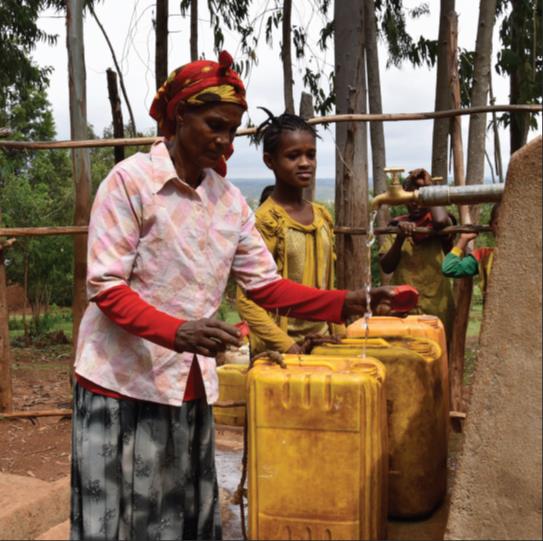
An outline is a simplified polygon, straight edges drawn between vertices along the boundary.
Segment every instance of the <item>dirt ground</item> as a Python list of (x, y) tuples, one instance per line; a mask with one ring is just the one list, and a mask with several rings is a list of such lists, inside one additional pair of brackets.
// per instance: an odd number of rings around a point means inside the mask
[[(48, 417), (0, 421), (0, 472), (31, 476), (46, 481), (55, 481), (70, 474), (71, 423), (69, 418)], [(73, 355), (69, 344), (49, 347), (45, 349), (30, 348), (12, 348), (12, 364), (14, 410), (71, 408), (69, 378), (73, 362)], [(446, 525), (448, 507), (446, 502), (431, 518), (421, 522), (389, 522), (389, 539), (441, 539)], [(217, 430), (217, 452), (222, 455), (226, 451), (241, 455), (243, 447), (241, 429), (223, 428), (219, 426)], [(453, 483), (462, 441), (461, 434), (450, 431), (448, 468), (449, 472), (449, 493)], [(230, 478), (231, 473), (222, 481), (228, 493), (232, 493), (236, 485)], [(232, 521), (239, 528), (239, 512), (231, 505)], [(465, 397), (469, 403), (471, 385), (465, 385)], [(237, 462), (230, 469), (239, 469)]]
[[(69, 474), (70, 458), (70, 443), (71, 423), (69, 418), (49, 417), (0, 421), (0, 472), (31, 476), (46, 481), (54, 481)], [(73, 362), (71, 345), (50, 346), (46, 349), (26, 348), (12, 348), (12, 375), (13, 409), (19, 411), (70, 408), (70, 395), (69, 376)]]

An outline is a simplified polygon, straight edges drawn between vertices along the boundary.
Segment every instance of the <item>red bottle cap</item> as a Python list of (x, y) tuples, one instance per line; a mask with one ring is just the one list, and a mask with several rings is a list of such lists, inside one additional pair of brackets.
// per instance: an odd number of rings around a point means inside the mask
[(246, 321), (242, 321), (234, 325), (240, 332), (241, 333), (241, 337), (242, 339), (248, 336), (249, 336), (250, 330), (248, 323)]
[(400, 285), (394, 287), (394, 296), (391, 300), (391, 311), (404, 313), (409, 311), (416, 307), (418, 303), (419, 293), (417, 289), (408, 285)]

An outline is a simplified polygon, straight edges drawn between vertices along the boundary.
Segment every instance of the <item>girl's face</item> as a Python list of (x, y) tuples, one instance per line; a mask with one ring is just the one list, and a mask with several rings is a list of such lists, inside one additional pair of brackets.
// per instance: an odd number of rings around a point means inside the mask
[(265, 152), (263, 157), (265, 164), (274, 172), (277, 182), (296, 188), (304, 188), (311, 185), (315, 177), (316, 167), (316, 142), (315, 137), (311, 132), (300, 130), (293, 131), (287, 130), (281, 134), (279, 144), (277, 149), (273, 154)]

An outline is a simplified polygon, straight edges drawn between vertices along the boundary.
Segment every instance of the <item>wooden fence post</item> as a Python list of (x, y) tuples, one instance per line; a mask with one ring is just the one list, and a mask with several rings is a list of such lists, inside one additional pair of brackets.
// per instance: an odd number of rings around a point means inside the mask
[[(336, 113), (341, 114), (366, 113), (365, 43), (364, 24), (364, 2), (360, 0), (346, 2), (335, 2), (334, 7), (335, 27), (336, 31), (334, 35), (336, 72), (335, 77), (336, 99)], [(367, 123), (336, 124), (336, 178), (335, 201), (335, 223), (339, 226), (367, 227), (368, 217), (368, 202)], [(360, 236), (343, 235), (335, 240), (337, 257), (336, 265), (337, 287), (344, 289), (354, 289), (362, 287), (366, 280), (366, 270), (370, 264), (365, 238)]]
[(9, 340), (8, 318), (9, 316), (7, 307), (6, 276), (4, 258), (4, 249), (0, 246), (0, 412), (10, 412), (12, 409), (12, 390), (11, 367), (11, 360)]
[[(456, 310), (450, 342), (449, 355), (450, 409), (456, 412), (463, 412), (463, 401), (462, 396), (465, 350), (465, 345), (472, 293), (473, 278), (467, 277), (455, 281)], [(449, 19), (450, 36), (449, 45), (450, 88), (454, 107), (460, 107), (460, 91), (458, 75), (457, 43), (458, 31), (458, 20), (456, 12), (451, 12)], [(464, 164), (461, 129), (461, 120), (459, 116), (452, 118), (452, 136), (454, 177), (455, 185), (466, 185), (464, 170)], [(470, 224), (471, 220), (468, 206), (462, 205), (459, 210), (461, 224)], [(458, 430), (461, 426), (457, 425), (453, 427)]]
[[(306, 120), (314, 117), (314, 110), (313, 99), (312, 95), (306, 92), (302, 92), (300, 102), (300, 116)], [(309, 201), (313, 201), (315, 197), (315, 189), (316, 191), (315, 178), (311, 184), (311, 185), (303, 189), (303, 197)]]
[[(124, 138), (124, 129), (121, 105), (121, 102), (119, 96), (117, 84), (117, 75), (111, 68), (106, 69), (107, 77), (108, 93), (112, 111), (113, 131), (114, 138)], [(114, 146), (114, 154), (115, 164), (125, 159), (124, 147), (120, 146)]]
[[(69, 81), (70, 115), (71, 140), (82, 140), (87, 138), (86, 89), (86, 75), (85, 66), (82, 13), (83, 9), (83, 0), (68, 0), (66, 4), (68, 65)], [(91, 180), (89, 151), (85, 149), (73, 149), (72, 154), (72, 167), (75, 189), (74, 225), (88, 225), (90, 215), (91, 187)], [(87, 235), (79, 235), (74, 238), (74, 282), (72, 312), (73, 316), (73, 330), (72, 334), (74, 350), (77, 346), (77, 339), (80, 322), (87, 304), (86, 293), (86, 259)]]

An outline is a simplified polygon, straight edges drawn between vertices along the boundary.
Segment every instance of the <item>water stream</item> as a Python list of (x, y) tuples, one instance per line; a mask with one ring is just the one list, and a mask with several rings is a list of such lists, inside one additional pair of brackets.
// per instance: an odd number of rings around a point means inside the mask
[(372, 317), (371, 298), (372, 276), (371, 263), (372, 257), (371, 250), (376, 238), (374, 232), (375, 223), (377, 215), (377, 210), (372, 210), (369, 216), (368, 225), (368, 230), (366, 238), (367, 260), (366, 278), (365, 279), (364, 286), (366, 294), (366, 310), (363, 317), (364, 333), (364, 337), (361, 357), (366, 358), (366, 344), (369, 337), (369, 318)]

